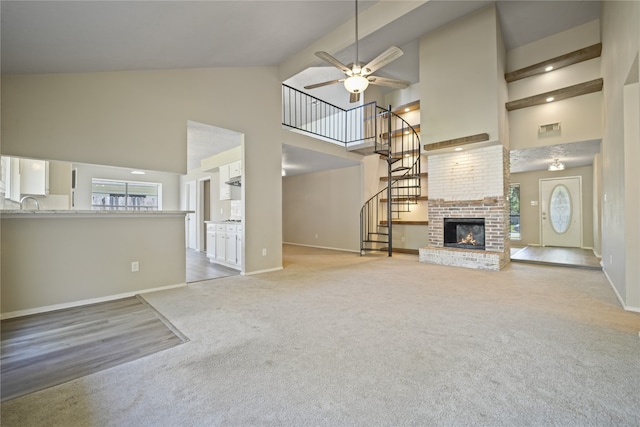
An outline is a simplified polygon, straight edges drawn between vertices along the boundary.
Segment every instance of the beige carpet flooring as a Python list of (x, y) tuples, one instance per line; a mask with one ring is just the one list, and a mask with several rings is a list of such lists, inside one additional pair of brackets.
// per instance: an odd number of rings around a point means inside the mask
[(468, 425), (503, 426), (640, 426), (640, 314), (622, 310), (602, 271), (515, 264), (500, 272), (479, 271), (418, 263), (415, 255), (360, 257), (356, 254), (284, 245), (284, 270), (260, 275), (228, 277), (145, 295), (145, 299), (191, 340), (185, 344), (39, 392), (1, 404), (2, 426), (449, 426)]

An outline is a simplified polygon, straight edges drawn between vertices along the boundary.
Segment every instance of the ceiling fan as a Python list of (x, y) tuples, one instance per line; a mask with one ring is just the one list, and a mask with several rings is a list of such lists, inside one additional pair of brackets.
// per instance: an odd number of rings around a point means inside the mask
[(316, 56), (334, 66), (340, 70), (345, 74), (344, 78), (308, 85), (303, 88), (308, 89), (312, 89), (339, 83), (343, 83), (345, 87), (350, 93), (350, 102), (358, 102), (360, 98), (360, 93), (364, 92), (369, 84), (393, 87), (400, 89), (406, 88), (411, 84), (408, 81), (376, 76), (371, 74), (403, 55), (403, 51), (396, 46), (392, 46), (366, 64), (360, 63), (358, 56), (358, 1), (355, 1), (355, 47), (356, 53), (354, 62), (348, 65), (345, 65), (328, 53), (323, 51), (315, 52)]

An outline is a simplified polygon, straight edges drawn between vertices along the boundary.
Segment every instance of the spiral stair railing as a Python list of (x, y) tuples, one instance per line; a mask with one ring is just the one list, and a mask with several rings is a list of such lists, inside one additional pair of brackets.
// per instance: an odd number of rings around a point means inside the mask
[(326, 102), (286, 85), (282, 85), (283, 108), (281, 125), (325, 139), (330, 142), (343, 145), (348, 148), (360, 143), (373, 144), (373, 152), (381, 156), (387, 163), (387, 186), (364, 203), (360, 213), (360, 255), (372, 251), (388, 251), (388, 255), (392, 256), (392, 231), (393, 219), (399, 219), (402, 212), (408, 212), (411, 206), (416, 204), (421, 194), (420, 175), (420, 142), (418, 133), (406, 120), (391, 111), (391, 107), (385, 108), (377, 106), (375, 102), (362, 105), (346, 110)]
[(402, 212), (409, 212), (412, 205), (416, 205), (421, 194), (420, 173), (420, 142), (418, 133), (406, 120), (391, 111), (391, 106), (387, 109), (378, 106), (377, 118), (379, 131), (376, 138), (374, 151), (387, 161), (387, 179), (388, 185), (366, 201), (361, 209), (360, 218), (360, 239), (361, 243), (360, 252), (362, 256), (370, 251), (387, 251), (389, 256), (393, 254), (393, 219), (399, 219)]

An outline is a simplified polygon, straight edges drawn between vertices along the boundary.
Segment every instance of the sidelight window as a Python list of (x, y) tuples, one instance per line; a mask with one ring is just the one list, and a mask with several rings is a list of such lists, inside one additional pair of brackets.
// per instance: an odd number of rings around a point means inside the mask
[(519, 182), (514, 184), (510, 184), (509, 191), (510, 217), (510, 238), (513, 240), (518, 240), (521, 238), (520, 229), (520, 186)]

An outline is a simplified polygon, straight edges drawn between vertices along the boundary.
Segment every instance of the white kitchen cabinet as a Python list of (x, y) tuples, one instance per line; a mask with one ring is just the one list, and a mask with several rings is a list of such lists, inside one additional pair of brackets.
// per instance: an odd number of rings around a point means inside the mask
[(242, 225), (234, 222), (214, 223), (215, 237), (215, 255), (210, 257), (210, 261), (240, 270), (242, 263)]
[(229, 173), (230, 169), (228, 163), (227, 165), (223, 165), (219, 167), (219, 199), (222, 200), (231, 200), (231, 187), (225, 182), (229, 181), (230, 176)]
[(206, 234), (206, 251), (207, 257), (211, 260), (216, 257), (216, 239), (215, 224), (207, 223), (206, 226), (207, 229)]
[(237, 265), (237, 225), (226, 225), (226, 249), (225, 258), (226, 262), (230, 264)]
[(44, 160), (20, 159), (20, 193), (28, 195), (49, 195), (49, 162)]
[(225, 262), (226, 260), (225, 253), (226, 255), (226, 228), (225, 224), (216, 224), (215, 227), (216, 234), (215, 239), (216, 237), (216, 243), (215, 247), (216, 255), (214, 259), (217, 261)]
[(232, 163), (229, 165), (229, 177), (233, 178), (234, 177), (238, 177), (242, 175), (241, 161), (237, 161)]

